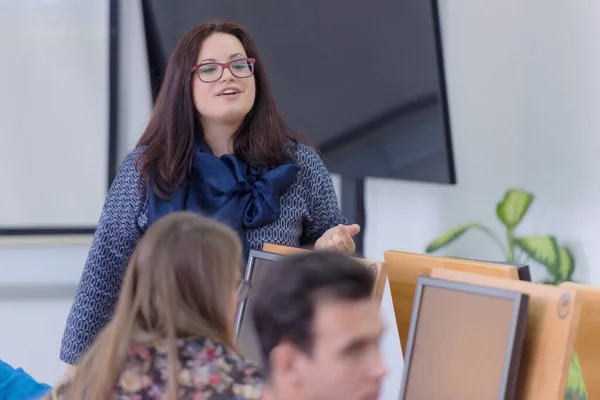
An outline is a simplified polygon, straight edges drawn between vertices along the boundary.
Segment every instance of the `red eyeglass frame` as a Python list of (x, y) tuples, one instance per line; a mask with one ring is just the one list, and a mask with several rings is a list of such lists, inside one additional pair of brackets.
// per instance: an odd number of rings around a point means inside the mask
[[(214, 80), (219, 80), (222, 76), (225, 70), (228, 69), (233, 76), (236, 76), (230, 68), (233, 63), (242, 62), (247, 61), (245, 62), (250, 62), (253, 67), (256, 62), (256, 58), (240, 58), (242, 59), (237, 59), (230, 61), (226, 63), (221, 63), (213, 61), (209, 61), (198, 64), (193, 66), (192, 71), (197, 74), (200, 80), (203, 80), (199, 77), (198, 70), (199, 68), (205, 65), (220, 65), (222, 68), (222, 72), (220, 77)], [(251, 77), (254, 73), (254, 69), (253, 68), (252, 74), (247, 77)]]

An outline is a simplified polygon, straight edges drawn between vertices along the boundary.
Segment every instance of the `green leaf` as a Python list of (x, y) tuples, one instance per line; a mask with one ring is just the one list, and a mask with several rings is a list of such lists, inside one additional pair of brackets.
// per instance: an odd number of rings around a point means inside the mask
[(448, 245), (457, 239), (462, 235), (468, 230), (475, 227), (480, 226), (476, 223), (465, 223), (449, 230), (449, 231), (434, 240), (428, 245), (426, 249), (426, 253), (431, 253), (444, 247)]
[(503, 200), (497, 204), (497, 216), (507, 228), (514, 228), (520, 223), (528, 210), (534, 198), (534, 195), (518, 189), (511, 189), (506, 191)]
[(576, 352), (573, 352), (568, 378), (567, 388), (566, 392), (565, 399), (580, 400), (587, 400), (588, 397), (583, 375), (581, 369), (577, 354)]
[(554, 278), (558, 277), (559, 254), (558, 246), (556, 240), (553, 236), (543, 235), (537, 235), (533, 236), (525, 237), (515, 239), (515, 243), (531, 258), (543, 264)]
[(557, 271), (557, 279), (561, 281), (561, 282), (570, 281), (575, 268), (575, 263), (573, 255), (570, 250), (570, 249), (564, 246), (559, 246), (558, 250), (559, 252), (559, 261)]

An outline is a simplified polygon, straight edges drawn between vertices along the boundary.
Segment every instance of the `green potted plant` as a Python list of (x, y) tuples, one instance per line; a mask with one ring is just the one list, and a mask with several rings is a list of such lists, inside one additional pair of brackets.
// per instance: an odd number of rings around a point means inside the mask
[[(510, 189), (505, 192), (503, 199), (496, 205), (496, 214), (505, 229), (506, 244), (488, 227), (478, 222), (469, 222), (456, 226), (431, 242), (426, 249), (426, 253), (432, 253), (448, 246), (470, 230), (479, 230), (491, 238), (500, 248), (505, 256), (505, 261), (512, 263), (526, 263), (530, 260), (534, 260), (543, 265), (548, 273), (549, 277), (541, 283), (556, 285), (566, 281), (571, 281), (575, 266), (575, 259), (572, 252), (567, 246), (559, 244), (555, 236), (544, 234), (540, 234), (521, 236), (516, 231), (517, 226), (522, 222), (534, 199), (534, 195), (519, 189)], [(571, 364), (567, 391), (565, 400), (588, 400), (577, 355), (574, 353)]]

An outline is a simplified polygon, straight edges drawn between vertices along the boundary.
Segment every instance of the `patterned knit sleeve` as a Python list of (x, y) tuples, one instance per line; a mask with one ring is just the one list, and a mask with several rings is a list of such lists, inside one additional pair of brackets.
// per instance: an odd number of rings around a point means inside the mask
[(303, 230), (301, 238), (301, 245), (309, 245), (313, 244), (329, 229), (340, 224), (347, 224), (346, 218), (342, 216), (331, 177), (318, 152), (314, 148), (300, 144), (298, 154), (299, 161), (302, 166), (301, 176), (305, 190), (303, 197), (307, 200), (308, 214), (305, 218), (303, 225)]
[(141, 150), (137, 149), (126, 157), (108, 192), (105, 202), (71, 310), (67, 320), (62, 342), (60, 354), (61, 360), (69, 364), (76, 364), (98, 334), (110, 319), (115, 308), (126, 266), (135, 247), (142, 234), (138, 221), (146, 200), (140, 195), (138, 183), (139, 174), (136, 165), (136, 159)]

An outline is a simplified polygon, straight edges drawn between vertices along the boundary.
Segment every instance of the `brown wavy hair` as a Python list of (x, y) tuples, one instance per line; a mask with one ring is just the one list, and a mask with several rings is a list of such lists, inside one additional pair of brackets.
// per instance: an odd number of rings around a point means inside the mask
[[(233, 294), (239, 281), (242, 262), (242, 248), (237, 233), (217, 221), (188, 212), (175, 212), (159, 220), (149, 228), (139, 243), (128, 266), (114, 317), (94, 342), (79, 363), (72, 380), (66, 382), (64, 399), (85, 400), (111, 399), (132, 345), (148, 345), (157, 340), (166, 340), (169, 369), (168, 391), (170, 398), (176, 398), (177, 386), (177, 374), (180, 368), (176, 340), (184, 338), (209, 337), (233, 349), (233, 323), (231, 314)], [(62, 392), (59, 384), (58, 391)]]
[(256, 167), (271, 167), (280, 165), (287, 154), (286, 149), (288, 141), (299, 143), (309, 143), (306, 138), (289, 128), (278, 111), (254, 41), (246, 30), (238, 24), (227, 21), (208, 21), (189, 30), (179, 41), (170, 58), (161, 87), (149, 123), (137, 146), (146, 146), (139, 159), (140, 174), (145, 184), (149, 183), (156, 194), (163, 198), (169, 198), (171, 192), (183, 183), (190, 166), (195, 147), (195, 135), (203, 135), (203, 129), (197, 118), (198, 114), (193, 104), (192, 91), (192, 68), (196, 61), (204, 40), (214, 33), (225, 33), (235, 36), (242, 44), (248, 56), (257, 60), (254, 71), (256, 90), (255, 102), (239, 128), (232, 137), (234, 153), (243, 160)]

